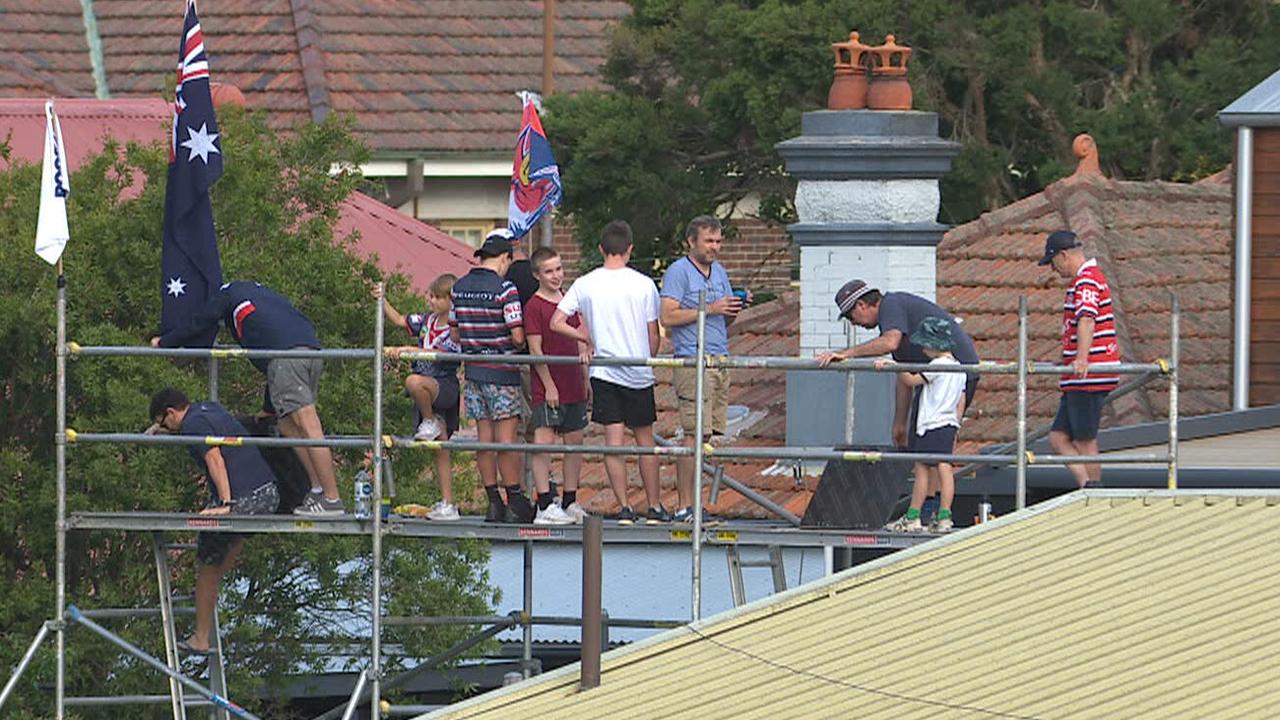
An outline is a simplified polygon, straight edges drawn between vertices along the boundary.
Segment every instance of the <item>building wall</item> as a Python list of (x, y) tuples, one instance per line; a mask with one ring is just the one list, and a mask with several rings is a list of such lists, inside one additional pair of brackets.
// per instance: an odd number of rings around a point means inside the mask
[(1251, 334), (1250, 349), (1250, 406), (1280, 403), (1280, 128), (1256, 128), (1254, 132), (1254, 185), (1253, 206)]

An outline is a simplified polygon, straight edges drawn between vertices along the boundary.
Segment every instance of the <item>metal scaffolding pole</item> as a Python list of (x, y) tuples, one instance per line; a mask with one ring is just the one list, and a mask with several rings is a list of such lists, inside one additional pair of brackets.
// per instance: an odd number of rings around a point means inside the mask
[(1171, 331), (1169, 373), (1170, 377), (1169, 398), (1169, 421), (1168, 474), (1167, 483), (1170, 490), (1178, 489), (1178, 461), (1179, 377), (1180, 355), (1180, 304), (1177, 295), (1171, 292)]
[(10, 695), (43, 641), (54, 623), (49, 621), (41, 624), (40, 628), (28, 649), (14, 670), (12, 675), (0, 693), (0, 708), (3, 708), (5, 702)]
[(531, 678), (533, 660), (532, 656), (533, 626), (531, 620), (533, 613), (533, 541), (525, 541), (523, 545), (523, 610), (521, 614), (522, 632), (522, 655), (521, 672), (524, 678)]
[(705, 435), (703, 426), (704, 412), (706, 355), (705, 338), (706, 310), (706, 289), (700, 289), (698, 297), (696, 336), (695, 393), (694, 461), (692, 510), (693, 516), (692, 559), (692, 579), (691, 618), (695, 622), (701, 619), (702, 549), (702, 487)]
[(65, 713), (65, 677), (66, 671), (65, 638), (66, 586), (66, 441), (66, 403), (67, 387), (66, 364), (67, 353), (66, 338), (66, 282), (61, 259), (58, 266), (56, 312), (57, 318), (56, 341), (56, 403), (57, 423), (55, 436), (56, 470), (56, 588), (55, 618), (56, 628), (56, 667), (55, 720), (63, 720)]
[(1019, 296), (1018, 334), (1017, 415), (1016, 431), (1017, 435), (1015, 508), (1020, 510), (1026, 507), (1027, 430), (1027, 369), (1028, 347), (1028, 317), (1027, 300), (1025, 296)]
[(74, 606), (68, 606), (66, 618), (80, 624), (116, 645), (153, 668), (176, 680), (186, 687), (209, 699), (216, 706), (223, 709), (240, 718), (247, 720), (260, 720), (257, 716), (181, 674), (171, 669), (163, 663), (126, 640), (99, 625), (91, 619), (87, 618)]
[(373, 356), (374, 374), (374, 407), (372, 447), (374, 506), (372, 528), (372, 582), (370, 612), (371, 616), (371, 660), (368, 672), (371, 691), (371, 703), (370, 717), (377, 717), (380, 698), (381, 681), (382, 551), (382, 490), (382, 445), (383, 367), (385, 283), (378, 283), (378, 299), (375, 305), (375, 352)]

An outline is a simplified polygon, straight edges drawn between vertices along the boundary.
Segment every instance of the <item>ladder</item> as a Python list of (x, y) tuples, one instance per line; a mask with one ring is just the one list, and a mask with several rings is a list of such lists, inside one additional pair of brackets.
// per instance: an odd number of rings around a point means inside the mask
[[(155, 559), (165, 650), (165, 661), (169, 668), (181, 673), (181, 659), (177, 647), (179, 638), (175, 621), (175, 597), (172, 590), (169, 556), (170, 551), (195, 551), (194, 543), (167, 543), (163, 533), (157, 532), (153, 534), (153, 551)], [(207, 665), (209, 676), (209, 689), (223, 697), (227, 697), (227, 690), (221, 636), (217, 610), (215, 606)], [(209, 720), (230, 720), (228, 711), (212, 706), (202, 698), (187, 701), (182, 684), (170, 677), (169, 681), (171, 705), (174, 720), (187, 720), (187, 705), (207, 706)]]
[(774, 587), (775, 594), (787, 590), (787, 584), (781, 546), (773, 545), (767, 547), (768, 560), (752, 560), (744, 561), (741, 557), (738, 546), (731, 544), (725, 547), (728, 566), (732, 600), (735, 608), (746, 603), (745, 587), (742, 572), (743, 568), (770, 568)]

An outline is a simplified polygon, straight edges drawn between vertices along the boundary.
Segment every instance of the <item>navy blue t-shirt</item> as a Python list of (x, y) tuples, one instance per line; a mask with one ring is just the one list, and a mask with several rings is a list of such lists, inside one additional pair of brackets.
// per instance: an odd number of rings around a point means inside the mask
[(902, 339), (897, 350), (892, 353), (893, 360), (903, 363), (929, 363), (929, 359), (920, 348), (909, 341), (910, 335), (918, 329), (925, 317), (937, 317), (946, 320), (950, 325), (955, 346), (951, 354), (962, 364), (973, 364), (980, 361), (975, 345), (963, 328), (950, 313), (927, 299), (906, 292), (889, 292), (880, 301), (878, 326), (881, 333), (895, 329), (902, 333)]
[[(187, 323), (174, 328), (160, 338), (161, 347), (178, 347), (223, 322), (236, 340), (243, 347), (253, 349), (284, 350), (300, 347), (321, 348), (313, 324), (283, 296), (255, 282), (237, 281), (222, 285), (205, 306), (191, 316)], [(252, 363), (265, 374), (269, 360), (255, 359)]]
[[(232, 499), (247, 497), (264, 484), (277, 482), (274, 474), (257, 447), (249, 446), (219, 446), (226, 468)], [(180, 434), (185, 435), (247, 437), (250, 433), (217, 402), (201, 402), (190, 405), (181, 425)], [(187, 450), (206, 475), (206, 480), (212, 497), (217, 499), (219, 495), (209, 475), (205, 455), (212, 447), (204, 445), (188, 445)]]

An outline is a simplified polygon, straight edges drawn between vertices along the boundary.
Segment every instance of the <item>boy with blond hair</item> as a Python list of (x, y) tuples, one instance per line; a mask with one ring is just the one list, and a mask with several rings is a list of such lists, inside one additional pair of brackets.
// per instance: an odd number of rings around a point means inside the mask
[[(459, 426), (460, 412), (460, 387), (458, 377), (459, 362), (414, 360), (412, 374), (406, 379), (405, 388), (414, 401), (421, 420), (414, 435), (415, 440), (449, 439)], [(406, 351), (423, 350), (454, 353), (460, 352), (460, 347), (453, 338), (448, 318), (452, 305), (450, 295), (457, 278), (449, 273), (436, 278), (429, 287), (428, 300), (429, 314), (402, 314), (388, 301), (384, 301), (384, 313), (389, 322), (403, 328), (418, 341), (418, 345), (388, 348), (388, 354), (395, 357)], [(428, 513), (428, 519), (450, 521), (460, 517), (453, 500), (451, 459), (449, 450), (435, 450), (436, 473), (443, 497)], [(374, 288), (374, 298), (379, 297), (379, 290)]]

